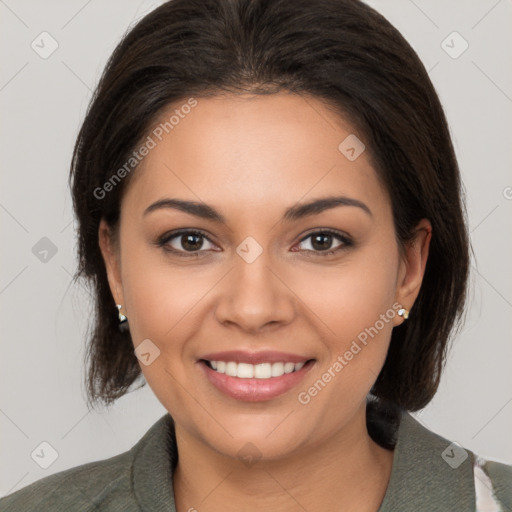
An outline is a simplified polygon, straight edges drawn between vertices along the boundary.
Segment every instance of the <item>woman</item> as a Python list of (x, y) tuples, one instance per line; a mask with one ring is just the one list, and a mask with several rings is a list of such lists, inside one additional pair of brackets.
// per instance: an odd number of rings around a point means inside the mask
[(428, 405), (437, 390), (450, 336), (461, 325), (470, 259), (459, 172), (442, 107), (420, 59), (395, 28), (370, 7), (356, 0), (171, 0), (149, 14), (125, 36), (108, 63), (77, 139), (71, 170), (73, 200), (79, 226), (79, 276), (87, 278), (94, 287), (97, 311), (89, 347), (90, 367), (88, 385), (90, 402), (113, 403), (142, 375), (167, 412), (129, 452), (51, 475), (0, 500), (0, 510), (199, 510), (352, 510), (360, 512), (506, 510), (512, 506), (512, 466), (487, 461), (426, 429), (409, 414)]

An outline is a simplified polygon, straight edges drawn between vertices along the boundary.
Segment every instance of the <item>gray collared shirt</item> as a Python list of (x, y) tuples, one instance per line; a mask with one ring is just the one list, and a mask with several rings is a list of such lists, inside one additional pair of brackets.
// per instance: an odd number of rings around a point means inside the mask
[[(169, 414), (164, 414), (130, 450), (113, 457), (68, 469), (43, 478), (5, 497), (0, 500), (0, 512), (37, 512), (41, 511), (64, 512), (141, 512), (176, 512), (172, 482), (172, 473), (177, 462), (177, 454), (173, 420)], [(397, 434), (391, 476), (385, 496), (378, 512), (399, 512), (403, 511), (426, 512), (475, 512), (477, 508), (475, 489), (475, 479), (483, 482), (488, 493), (493, 499), (499, 512), (512, 511), (512, 466), (495, 462), (486, 462), (480, 466), (484, 472), (477, 473), (474, 469), (477, 461), (475, 454), (456, 445), (427, 429), (408, 413), (403, 410)]]

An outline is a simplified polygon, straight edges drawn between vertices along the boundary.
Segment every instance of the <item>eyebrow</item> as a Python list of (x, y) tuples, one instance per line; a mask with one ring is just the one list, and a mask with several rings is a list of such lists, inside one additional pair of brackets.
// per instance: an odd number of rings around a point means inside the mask
[[(305, 203), (292, 206), (287, 209), (283, 216), (283, 220), (288, 221), (295, 221), (310, 216), (318, 214), (329, 209), (341, 206), (347, 206), (358, 207), (371, 217), (373, 217), (372, 212), (366, 204), (359, 200), (343, 196), (321, 198)], [(145, 209), (143, 216), (160, 209), (175, 209), (205, 219), (221, 223), (225, 223), (225, 217), (214, 208), (204, 203), (192, 201), (166, 198), (155, 202)]]

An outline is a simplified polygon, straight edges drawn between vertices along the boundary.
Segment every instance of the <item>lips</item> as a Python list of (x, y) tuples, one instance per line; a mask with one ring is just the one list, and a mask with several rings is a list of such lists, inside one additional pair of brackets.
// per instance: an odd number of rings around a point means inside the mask
[(223, 394), (235, 399), (252, 402), (259, 402), (272, 399), (285, 393), (299, 384), (315, 363), (314, 359), (296, 354), (272, 351), (249, 352), (241, 351), (227, 351), (205, 354), (198, 362), (200, 367), (210, 384)]

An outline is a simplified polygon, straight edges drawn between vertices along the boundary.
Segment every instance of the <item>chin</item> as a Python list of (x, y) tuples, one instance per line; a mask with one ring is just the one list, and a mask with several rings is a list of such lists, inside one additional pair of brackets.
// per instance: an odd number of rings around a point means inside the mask
[[(219, 428), (213, 433), (210, 425), (205, 429), (199, 428), (198, 434), (211, 448), (227, 457), (239, 459), (244, 463), (247, 459), (254, 462), (258, 460), (277, 460), (291, 455), (309, 439), (311, 439), (311, 432), (304, 428), (300, 429), (296, 423), (297, 419), (292, 420), (293, 413), (286, 419), (291, 410), (287, 409), (278, 415), (257, 413), (247, 414), (235, 414), (231, 416), (224, 416), (222, 424), (230, 434)], [(223, 432), (218, 436), (217, 432)]]
[(258, 435), (246, 434), (235, 435), (234, 439), (216, 439), (206, 440), (211, 447), (213, 449), (226, 457), (239, 460), (247, 466), (254, 465), (260, 462), (280, 460), (292, 455), (296, 452), (301, 443), (297, 439), (293, 439), (293, 443), (288, 435), (281, 436), (271, 439), (260, 433)]

